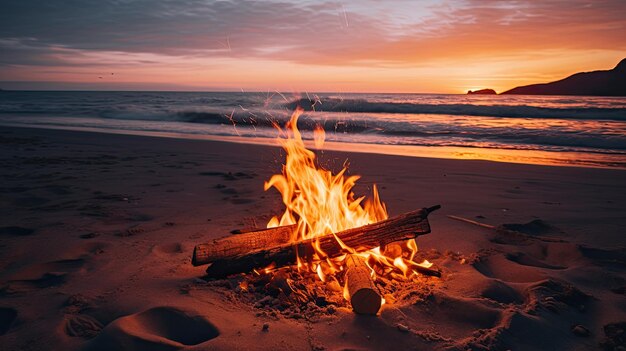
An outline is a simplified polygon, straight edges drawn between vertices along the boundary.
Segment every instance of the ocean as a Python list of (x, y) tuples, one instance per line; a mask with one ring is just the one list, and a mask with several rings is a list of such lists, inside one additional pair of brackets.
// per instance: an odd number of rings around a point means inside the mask
[(626, 168), (626, 98), (612, 97), (489, 95), (399, 94), (312, 93), (246, 92), (99, 92), (77, 91), (0, 91), (0, 125), (86, 130), (185, 138), (196, 138), (272, 144), (278, 135), (275, 125), (284, 125), (297, 105), (306, 109), (298, 125), (305, 138), (312, 139), (312, 132), (318, 124), (326, 130), (326, 149), (375, 152), (425, 157), (462, 158), (563, 166)]

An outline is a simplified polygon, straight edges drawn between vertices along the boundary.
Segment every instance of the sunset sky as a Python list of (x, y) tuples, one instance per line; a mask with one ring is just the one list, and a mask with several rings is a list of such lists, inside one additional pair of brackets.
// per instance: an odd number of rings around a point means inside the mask
[(576, 1), (376, 1), (292, 1), (122, 0), (70, 1), (0, 0), (0, 88), (12, 89), (180, 90), (399, 92), (465, 93), (468, 89), (489, 88), (501, 91), (521, 85), (558, 79), (578, 71), (613, 68), (626, 54), (626, 0)]

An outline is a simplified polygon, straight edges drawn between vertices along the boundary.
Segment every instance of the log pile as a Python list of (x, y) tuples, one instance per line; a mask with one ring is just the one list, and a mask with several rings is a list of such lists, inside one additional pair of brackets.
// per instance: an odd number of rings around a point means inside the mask
[[(298, 259), (308, 262), (312, 262), (317, 251), (313, 247), (314, 239), (294, 240), (296, 225), (291, 225), (248, 232), (219, 239), (197, 245), (193, 250), (192, 264), (196, 266), (208, 264), (207, 278), (224, 278), (230, 275), (249, 272), (269, 266), (280, 267), (295, 265)], [(412, 239), (431, 232), (428, 215), (441, 207), (438, 205), (409, 212), (375, 223), (315, 238), (316, 246), (331, 259), (351, 252), (346, 251), (341, 243), (359, 253), (377, 247), (383, 247), (394, 242)], [(374, 314), (380, 309), (381, 299), (371, 279), (370, 270), (358, 255), (348, 255), (346, 259), (346, 276), (348, 290), (354, 311), (358, 313)], [(413, 266), (414, 269), (425, 275), (440, 276), (439, 271), (419, 266)]]

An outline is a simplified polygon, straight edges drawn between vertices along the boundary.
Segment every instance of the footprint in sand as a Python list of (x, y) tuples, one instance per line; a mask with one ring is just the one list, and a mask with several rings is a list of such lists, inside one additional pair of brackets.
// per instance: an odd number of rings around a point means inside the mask
[[(424, 321), (427, 321), (428, 329), (431, 326), (442, 326), (436, 330), (447, 338), (454, 339), (461, 339), (477, 330), (490, 329), (496, 327), (502, 316), (502, 311), (485, 299), (460, 297), (450, 295), (442, 291), (436, 291), (422, 303), (414, 304), (400, 308), (402, 314), (397, 316), (404, 319), (407, 315), (412, 317), (408, 320), (404, 320), (410, 325), (415, 322), (415, 325), (411, 328), (417, 330), (424, 328)], [(388, 313), (395, 314), (393, 310)]]
[(184, 252), (183, 248), (181, 243), (177, 242), (173, 243), (170, 243), (158, 245), (153, 246), (152, 251), (154, 253), (157, 255), (161, 256), (165, 256), (176, 255)]
[(606, 249), (595, 248), (581, 245), (582, 246), (578, 246), (579, 251), (581, 252), (583, 256), (593, 261), (594, 264), (601, 266), (605, 266), (622, 267), (626, 266), (626, 248)]
[(549, 269), (557, 270), (566, 269), (567, 267), (552, 265), (522, 252), (517, 252), (513, 253), (509, 253), (504, 256), (511, 261), (522, 265), (535, 267)]
[(35, 264), (24, 268), (12, 275), (14, 279), (8, 281), (8, 283), (0, 289), (0, 295), (14, 295), (26, 293), (33, 291), (62, 285), (67, 281), (67, 277), (69, 273), (77, 272), (83, 268), (86, 262), (83, 258), (77, 259), (69, 259), (61, 260), (39, 264)]
[(49, 272), (44, 274), (40, 277), (35, 279), (13, 280), (9, 281), (5, 286), (0, 289), (0, 295), (14, 295), (21, 294), (40, 289), (52, 287), (61, 285), (65, 283), (67, 273), (59, 272)]
[[(581, 318), (581, 313), (589, 309), (586, 305), (592, 302), (592, 297), (582, 292), (572, 285), (564, 281), (553, 279), (546, 279), (538, 282), (527, 284), (520, 284), (516, 286), (525, 286), (523, 293), (523, 308), (508, 308), (501, 310), (501, 314), (492, 327), (476, 330), (471, 337), (459, 340), (456, 344), (454, 349), (463, 349), (498, 350), (515, 349), (534, 350), (539, 349), (562, 350), (571, 349), (570, 339), (557, 336), (565, 331), (565, 336), (570, 336), (571, 322)], [(583, 349), (593, 349), (593, 344), (580, 344), (579, 339), (576, 345)], [(561, 318), (543, 318), (546, 314), (551, 315), (558, 314)]]
[(556, 234), (560, 234), (563, 232), (556, 227), (540, 219), (535, 219), (535, 220), (522, 224), (502, 224), (501, 228), (521, 233), (535, 236)]
[(77, 314), (79, 315), (65, 315), (65, 330), (68, 335), (74, 337), (82, 337), (90, 339), (98, 335), (98, 333), (102, 330), (103, 326), (99, 321), (92, 317), (87, 315)]
[(572, 244), (555, 237), (563, 233), (559, 229), (541, 220), (537, 219), (524, 224), (505, 224), (497, 228), (493, 233), (490, 241), (507, 246), (501, 248), (506, 252), (487, 253), (472, 265), (476, 270), (487, 277), (499, 279), (505, 282), (526, 283), (540, 281), (547, 278), (547, 270), (560, 270), (567, 269), (570, 262), (574, 261), (581, 255), (574, 250)]
[(489, 279), (483, 284), (485, 285), (479, 287), (479, 292), (480, 296), (484, 297), (497, 302), (507, 304), (521, 304), (525, 301), (521, 294), (517, 292), (514, 288), (507, 284), (501, 281), (494, 279)]
[(567, 308), (571, 308), (575, 310), (581, 311), (585, 310), (585, 306), (591, 301), (592, 297), (567, 282), (556, 279), (547, 279), (535, 283), (528, 286), (524, 292), (526, 297), (527, 305), (530, 309), (535, 310), (538, 308), (543, 308), (555, 313), (559, 313)]
[(7, 307), (0, 307), (0, 335), (3, 335), (7, 333), (16, 319), (17, 317), (17, 312), (15, 309)]
[(173, 307), (156, 307), (139, 313), (119, 318), (106, 326), (99, 334), (86, 345), (85, 350), (110, 350), (123, 349), (127, 345), (133, 345), (135, 350), (176, 350), (188, 346), (197, 345), (219, 336), (219, 331), (208, 319), (192, 311), (184, 310)]
[(553, 237), (564, 234), (561, 230), (542, 220), (537, 219), (527, 223), (521, 224), (514, 223), (512, 224), (504, 224), (496, 228), (496, 229), (490, 236), (490, 241), (494, 243), (506, 245), (530, 245), (538, 241), (556, 242), (564, 241)]
[(522, 265), (507, 259), (505, 254), (498, 253), (493, 255), (480, 258), (478, 261), (472, 264), (476, 270), (487, 277), (494, 278), (507, 282), (514, 282), (518, 283), (527, 282), (534, 282), (542, 280), (546, 278), (545, 273), (533, 267)]

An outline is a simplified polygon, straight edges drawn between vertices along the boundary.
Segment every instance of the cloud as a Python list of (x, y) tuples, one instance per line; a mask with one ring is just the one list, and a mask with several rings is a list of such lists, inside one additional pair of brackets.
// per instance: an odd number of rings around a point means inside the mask
[[(161, 55), (214, 57), (219, 56), (243, 57), (277, 55), (285, 51), (309, 50), (317, 47), (328, 47), (338, 43), (343, 20), (337, 3), (318, 3), (302, 4), (285, 2), (241, 1), (200, 1), (196, 0), (158, 1), (139, 0), (131, 1), (56, 1), (44, 2), (24, 0), (20, 1), (4, 1), (0, 22), (0, 38), (35, 39), (39, 49), (60, 47), (89, 51), (114, 51), (134, 53), (153, 53)], [(351, 34), (353, 38), (376, 34), (372, 31)], [(2, 50), (32, 51), (4, 45)], [(359, 22), (355, 15), (354, 22)]]
[[(0, 80), (32, 79), (36, 80), (61, 79), (61, 72), (76, 72), (75, 78), (91, 72), (126, 69), (129, 75), (134, 67), (154, 79), (157, 75), (169, 79), (185, 72), (218, 70), (235, 74), (246, 68), (252, 76), (265, 77), (265, 73), (257, 71), (278, 67), (281, 63), (294, 70), (309, 69), (310, 75), (328, 73), (326, 80), (355, 80), (363, 68), (383, 79), (384, 71), (395, 80), (410, 68), (432, 68), (435, 76), (437, 71), (460, 71), (476, 63), (500, 67), (512, 62), (524, 63), (556, 55), (567, 61), (567, 55), (577, 56), (578, 63), (583, 52), (608, 62), (626, 48), (626, 2), (622, 0), (574, 1), (397, 0), (393, 1), (365, 0), (352, 2), (335, 0), (266, 0), (213, 1), (209, 0), (59, 0), (51, 1), (23, 0), (0, 0)], [(350, 78), (336, 76), (344, 71), (351, 74)], [(493, 72), (483, 67), (480, 72)]]
[[(535, 2), (531, 1), (456, 1), (434, 2), (394, 1), (384, 2), (371, 0), (349, 5), (336, 1), (295, 2), (281, 1), (124, 0), (70, 1), (3, 0), (0, 21), (0, 44), (6, 55), (1, 63), (40, 64), (52, 63), (55, 58), (51, 53), (59, 49), (151, 54), (181, 57), (206, 57), (267, 58), (311, 64), (351, 65), (361, 63), (406, 64), (455, 54), (491, 54), (494, 50), (511, 52), (559, 47), (594, 49), (617, 49), (626, 47), (625, 2), (620, 0)], [(7, 45), (6, 40), (17, 40), (24, 45)]]
[[(457, 61), (468, 59), (510, 58), (515, 56), (542, 55), (546, 52), (588, 50), (624, 51), (626, 47), (626, 2), (615, 0), (587, 1), (481, 1), (475, 0), (455, 3), (445, 2), (431, 7), (431, 14), (418, 22), (405, 24), (401, 36), (384, 35), (366, 45), (354, 45), (327, 55), (329, 64), (350, 64), (363, 59), (388, 65), (403, 65), (410, 66), (427, 63)], [(322, 62), (314, 55), (299, 56), (298, 61), (314, 64)]]

